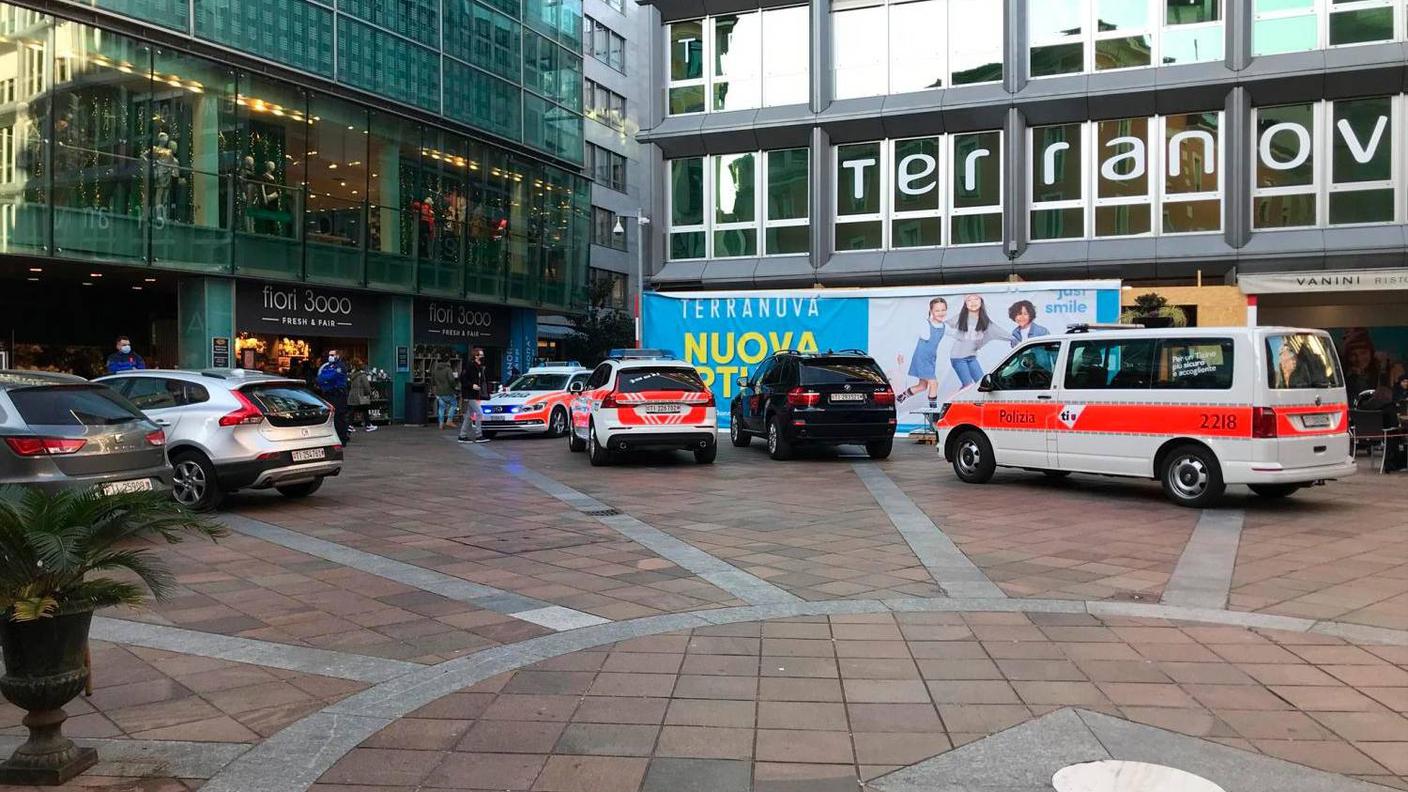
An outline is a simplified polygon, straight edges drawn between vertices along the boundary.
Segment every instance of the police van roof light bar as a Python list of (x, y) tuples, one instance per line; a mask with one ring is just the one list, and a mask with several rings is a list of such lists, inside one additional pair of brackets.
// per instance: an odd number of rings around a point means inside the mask
[(613, 359), (620, 360), (637, 359), (667, 359), (676, 357), (672, 351), (665, 349), (651, 348), (639, 349), (632, 348), (628, 349), (611, 349), (606, 357)]

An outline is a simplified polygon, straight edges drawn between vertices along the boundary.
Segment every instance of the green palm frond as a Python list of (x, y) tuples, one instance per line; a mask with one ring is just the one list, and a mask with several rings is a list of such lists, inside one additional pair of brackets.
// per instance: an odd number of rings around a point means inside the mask
[[(171, 590), (174, 580), (157, 553), (136, 543), (153, 538), (176, 544), (192, 533), (214, 540), (226, 535), (225, 529), (191, 513), (164, 494), (149, 492), (106, 496), (91, 490), (48, 492), (11, 486), (0, 488), (0, 613), (18, 621), (101, 607), (142, 604), (148, 595), (160, 598)], [(126, 572), (136, 576), (140, 584), (89, 575), (104, 572)]]

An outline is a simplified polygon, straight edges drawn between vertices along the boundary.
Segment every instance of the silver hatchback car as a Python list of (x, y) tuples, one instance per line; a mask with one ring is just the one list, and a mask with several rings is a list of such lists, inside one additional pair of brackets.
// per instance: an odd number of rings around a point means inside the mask
[(240, 489), (274, 489), (288, 497), (305, 497), (316, 491), (326, 477), (340, 474), (344, 452), (334, 429), (332, 407), (308, 389), (303, 382), (241, 369), (213, 369), (201, 371), (167, 370), (134, 370), (95, 379), (119, 392), (165, 430), (168, 453), (174, 473), (174, 495), (178, 501), (198, 511), (216, 508), (225, 495)]
[(93, 487), (106, 493), (169, 490), (172, 472), (165, 455), (165, 438), (161, 429), (110, 388), (70, 375), (33, 371), (0, 371), (0, 485), (15, 484), (50, 490)]

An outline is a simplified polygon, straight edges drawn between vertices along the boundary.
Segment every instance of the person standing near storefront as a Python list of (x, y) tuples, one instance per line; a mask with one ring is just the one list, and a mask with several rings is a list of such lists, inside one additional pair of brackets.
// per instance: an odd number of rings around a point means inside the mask
[(368, 432), (376, 431), (378, 427), (370, 420), (370, 408), (373, 394), (370, 378), (364, 363), (359, 360), (354, 360), (353, 370), (349, 377), (348, 401), (349, 409), (357, 411), (357, 417), (360, 417), (363, 431)]
[(106, 358), (106, 369), (108, 374), (113, 374), (136, 369), (146, 369), (145, 360), (138, 354), (133, 351), (130, 339), (124, 335), (116, 339), (115, 351)]
[(480, 407), (481, 400), (487, 397), (487, 382), (484, 364), (484, 352), (482, 348), (474, 347), (471, 352), (468, 360), (461, 374), (461, 395), (464, 401), (463, 415), (458, 438), (460, 442), (488, 443), (482, 432), (482, 415)]
[(322, 397), (334, 407), (334, 423), (338, 437), (344, 445), (348, 444), (350, 437), (347, 412), (348, 412), (349, 380), (346, 366), (341, 360), (337, 349), (330, 349), (327, 353), (327, 359), (318, 370), (316, 378), (316, 386)]
[(432, 387), (437, 403), (437, 417), (440, 430), (444, 430), (448, 424), (452, 422), (454, 417), (456, 401), (456, 384), (454, 375), (448, 362), (444, 360), (437, 360), (434, 366), (431, 377)]

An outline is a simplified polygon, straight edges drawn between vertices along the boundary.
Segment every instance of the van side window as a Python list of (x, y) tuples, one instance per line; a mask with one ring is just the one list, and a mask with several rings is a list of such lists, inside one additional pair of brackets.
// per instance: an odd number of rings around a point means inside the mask
[(1060, 342), (1027, 345), (1016, 352), (993, 373), (992, 380), (993, 390), (1045, 390), (1050, 388), (1053, 382), (1054, 366), (1060, 350)]
[(1154, 377), (1154, 361), (1157, 339), (1113, 339), (1111, 340), (1072, 341), (1064, 385), (1067, 389), (1124, 389), (1143, 390), (1149, 388)]
[(1157, 354), (1155, 375), (1153, 387), (1157, 389), (1198, 389), (1224, 390), (1232, 388), (1234, 369), (1234, 344), (1231, 338), (1171, 338), (1161, 340)]

